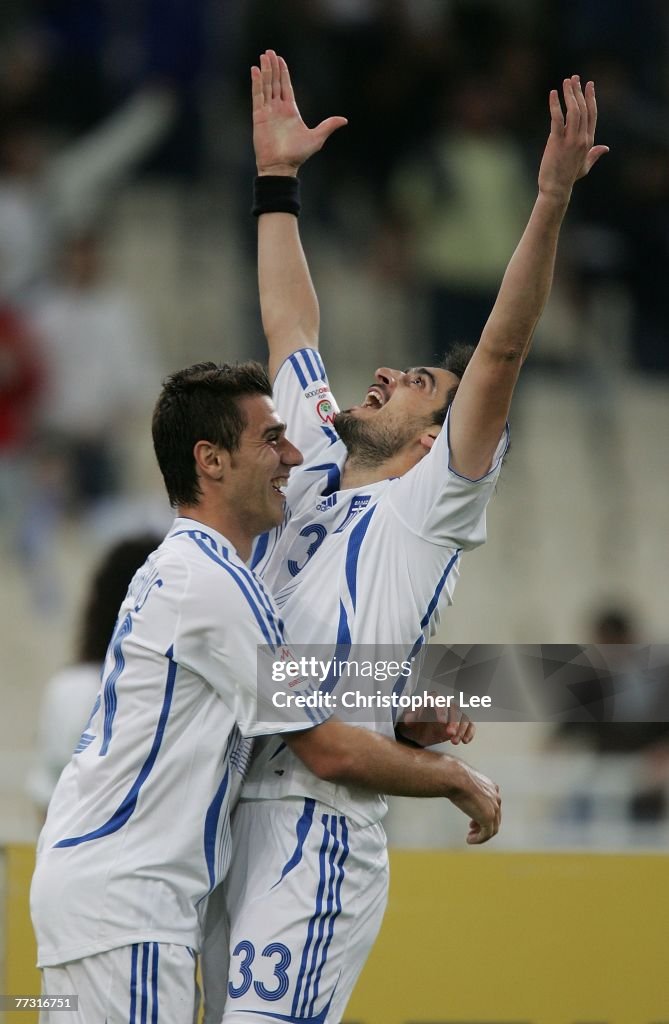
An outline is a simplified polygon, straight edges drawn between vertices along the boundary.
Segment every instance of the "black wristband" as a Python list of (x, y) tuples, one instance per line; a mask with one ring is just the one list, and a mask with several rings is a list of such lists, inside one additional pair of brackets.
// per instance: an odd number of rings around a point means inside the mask
[(254, 191), (252, 213), (256, 218), (265, 213), (284, 212), (298, 216), (301, 208), (300, 197), (300, 183), (296, 177), (288, 176), (256, 176), (254, 183)]

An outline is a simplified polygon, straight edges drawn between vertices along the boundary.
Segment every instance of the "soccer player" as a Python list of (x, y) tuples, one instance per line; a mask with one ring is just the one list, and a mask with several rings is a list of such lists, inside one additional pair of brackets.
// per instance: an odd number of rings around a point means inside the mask
[(266, 644), (276, 657), (286, 657), (282, 623), (265, 586), (246, 565), (254, 536), (283, 521), (287, 477), (301, 460), (272, 404), (269, 380), (257, 363), (230, 367), (204, 363), (183, 370), (167, 380), (153, 415), (154, 448), (177, 519), (164, 541), (134, 576), (122, 605), (104, 667), (102, 687), (72, 759), (58, 782), (40, 839), (30, 900), (46, 996), (79, 995), (80, 1009), (71, 1020), (93, 1024), (191, 1024), (195, 997), (194, 962), (200, 943), (200, 922), (208, 894), (227, 873), (231, 843), (229, 818), (250, 754), (250, 736), (281, 730), (299, 740), (298, 754), (314, 775), (338, 784), (365, 784), (379, 791), (448, 796), (485, 828), (494, 828), (499, 813), (494, 785), (455, 759), (407, 747), (327, 718), (327, 711), (270, 706), (271, 690), (258, 686), (257, 647)]
[[(288, 512), (284, 525), (257, 543), (252, 563), (271, 590), (294, 642), (302, 644), (388, 644), (414, 655), (433, 631), (439, 604), (450, 602), (462, 552), (485, 540), (485, 509), (496, 483), (506, 445), (506, 421), (516, 380), (550, 289), (558, 236), (574, 182), (589, 171), (607, 147), (593, 145), (597, 106), (592, 82), (583, 91), (576, 75), (563, 83), (566, 118), (556, 90), (549, 95), (551, 129), (539, 172), (539, 192), (526, 229), (506, 271), (494, 308), (470, 360), (458, 352), (439, 367), (380, 368), (360, 405), (339, 413), (318, 350), (319, 310), (297, 229), (297, 170), (345, 120), (331, 117), (310, 131), (304, 124), (296, 106), (287, 65), (269, 50), (252, 71), (254, 142), (258, 170), (254, 211), (259, 217), (259, 277), (261, 308), (277, 402), (306, 457), (304, 465), (292, 475), (286, 491)], [(233, 863), (226, 889), (231, 922), (231, 962), (224, 1024), (300, 1020), (330, 1024), (338, 1022), (382, 919), (386, 896), (387, 861), (382, 825), (384, 798), (316, 780), (280, 739), (260, 740), (235, 819)], [(280, 948), (283, 986), (266, 990), (264, 951)], [(376, 727), (390, 737), (396, 724), (390, 713)], [(489, 838), (472, 824), (468, 842)], [(401, 691), (402, 679), (387, 686)]]

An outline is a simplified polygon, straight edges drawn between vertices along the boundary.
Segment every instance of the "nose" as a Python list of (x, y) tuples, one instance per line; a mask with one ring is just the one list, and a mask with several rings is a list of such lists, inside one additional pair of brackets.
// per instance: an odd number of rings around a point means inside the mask
[(301, 451), (286, 438), (284, 437), (282, 442), (281, 461), (288, 466), (299, 466), (304, 460)]
[(390, 392), (394, 391), (399, 379), (402, 375), (402, 371), (386, 367), (379, 367), (375, 372), (375, 380), (380, 384), (386, 387)]

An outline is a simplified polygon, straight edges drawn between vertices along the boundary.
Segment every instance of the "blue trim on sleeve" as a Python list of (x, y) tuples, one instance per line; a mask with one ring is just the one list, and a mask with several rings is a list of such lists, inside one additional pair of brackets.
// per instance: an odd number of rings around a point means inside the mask
[(293, 354), (287, 358), (294, 370), (301, 387), (305, 390), (308, 388), (308, 383), (297, 358), (297, 354)]
[(311, 350), (307, 349), (302, 349), (299, 355), (301, 355), (307, 370), (311, 378), (312, 382), (316, 382), (320, 379), (317, 367), (314, 362), (311, 355)]
[(323, 361), (318, 350), (312, 348), (311, 352), (312, 356), (316, 363), (320, 377), (325, 383), (329, 383)]
[[(500, 455), (493, 463), (488, 471), (478, 478), (470, 478), (454, 470), (451, 465), (450, 428), (450, 408), (445, 427), (447, 433), (448, 451), (448, 471), (456, 477), (470, 483), (480, 483), (484, 481), (492, 474), (496, 472), (508, 449), (510, 437), (510, 430), (508, 422), (505, 425), (503, 433), (499, 440), (505, 439), (504, 447)], [(495, 451), (499, 448), (499, 441)]]

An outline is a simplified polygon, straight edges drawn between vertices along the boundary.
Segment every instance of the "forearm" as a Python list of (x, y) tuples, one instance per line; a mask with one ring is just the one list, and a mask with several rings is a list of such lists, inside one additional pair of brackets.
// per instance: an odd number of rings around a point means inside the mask
[[(334, 783), (362, 787), (376, 793), (401, 796), (454, 798), (465, 788), (469, 770), (464, 763), (450, 756), (405, 745), (366, 729), (348, 726), (333, 719), (318, 728), (304, 733), (288, 735), (284, 738), (295, 754), (318, 776)], [(322, 730), (320, 738), (315, 735)], [(324, 742), (316, 743), (319, 738)]]
[(263, 328), (268, 342), (270, 375), (273, 379), (281, 364), (292, 352), (303, 347), (317, 347), (319, 327), (319, 307), (300, 237), (297, 217), (287, 213), (268, 213), (258, 217), (258, 280)]
[(480, 345), (483, 352), (501, 361), (523, 361), (529, 351), (534, 331), (551, 291), (559, 234), (568, 204), (568, 197), (561, 199), (540, 192), (523, 235), (507, 267), (495, 304), (481, 337)]

